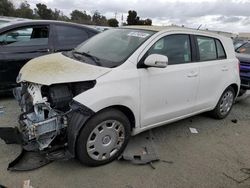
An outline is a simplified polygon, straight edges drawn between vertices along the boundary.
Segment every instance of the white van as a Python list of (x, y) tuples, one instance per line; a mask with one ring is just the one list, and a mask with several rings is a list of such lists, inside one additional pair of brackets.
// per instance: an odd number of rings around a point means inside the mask
[(82, 163), (92, 166), (96, 166), (108, 163), (118, 157), (126, 146), (131, 135), (135, 135), (143, 131), (163, 125), (204, 112), (210, 111), (215, 118), (220, 119), (225, 118), (229, 113), (240, 88), (239, 65), (235, 56), (233, 44), (231, 39), (211, 33), (188, 29), (145, 26), (136, 26), (108, 30), (95, 36), (77, 47), (75, 50), (41, 57), (32, 60), (22, 68), (16, 81), (22, 84), (20, 88), (15, 89), (14, 93), (20, 104), (23, 112), (20, 117), (20, 129), (24, 142), (24, 149), (45, 151), (63, 145), (72, 156), (78, 158)]

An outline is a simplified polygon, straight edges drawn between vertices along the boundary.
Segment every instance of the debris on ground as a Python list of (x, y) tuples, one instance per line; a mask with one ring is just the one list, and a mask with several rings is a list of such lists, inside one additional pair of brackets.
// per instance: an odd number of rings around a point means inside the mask
[(230, 121), (234, 123), (236, 124), (238, 121), (237, 119), (233, 119), (233, 120)]
[(6, 188), (6, 187), (0, 184), (0, 188)]
[(196, 134), (198, 134), (198, 132), (196, 128), (192, 128), (190, 127), (189, 129), (191, 133)]
[(141, 135), (135, 136), (137, 137), (132, 137), (127, 146), (125, 150), (121, 156), (120, 159), (124, 159), (125, 160), (130, 161), (134, 164), (150, 164), (150, 165), (154, 170), (155, 168), (152, 163), (156, 161), (159, 161), (159, 157), (156, 151), (154, 143), (153, 138), (151, 131), (149, 131), (147, 136)]
[(238, 183), (239, 184), (246, 182), (245, 181), (250, 179), (250, 168), (244, 168), (240, 169), (241, 172), (249, 176), (243, 179), (239, 180), (238, 180), (235, 178), (226, 174), (227, 173), (223, 173), (223, 175), (232, 180)]
[(173, 164), (175, 162), (171, 161), (161, 160), (161, 162), (168, 163), (169, 164)]
[(23, 187), (21, 188), (34, 188), (32, 187), (30, 182), (32, 181), (28, 180), (25, 180), (23, 183)]

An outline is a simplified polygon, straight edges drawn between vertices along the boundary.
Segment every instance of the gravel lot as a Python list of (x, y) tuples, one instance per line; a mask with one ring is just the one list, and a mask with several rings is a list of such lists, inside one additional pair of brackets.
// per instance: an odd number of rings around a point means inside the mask
[[(10, 172), (6, 170), (8, 163), (12, 161), (20, 152), (20, 147), (16, 145), (6, 145), (0, 139), (0, 184), (4, 185), (11, 188), (21, 187), (24, 180), (31, 179), (31, 184), (34, 188), (55, 187), (86, 187), (122, 188), (157, 187), (205, 187), (209, 188), (216, 187), (221, 188), (236, 187), (245, 188), (250, 187), (250, 174), (242, 173), (241, 168), (250, 168), (250, 96), (248, 95), (236, 103), (230, 115), (224, 120), (214, 120), (204, 114), (183, 120), (169, 125), (154, 129), (152, 132), (155, 138), (155, 143), (161, 159), (167, 161), (171, 161), (174, 163), (158, 162), (154, 163), (155, 169), (153, 169), (148, 165), (137, 166), (125, 161), (116, 161), (110, 164), (104, 166), (93, 168), (83, 166), (76, 160), (54, 162), (44, 167), (34, 171), (26, 172)], [(19, 112), (19, 108), (16, 102), (10, 98), (0, 99), (0, 106), (5, 106), (4, 114), (0, 116), (0, 127), (17, 125), (17, 119)], [(190, 133), (189, 127), (196, 128), (199, 133), (194, 135)], [(137, 136), (145, 136), (144, 132)], [(231, 121), (237, 119), (237, 124)]]

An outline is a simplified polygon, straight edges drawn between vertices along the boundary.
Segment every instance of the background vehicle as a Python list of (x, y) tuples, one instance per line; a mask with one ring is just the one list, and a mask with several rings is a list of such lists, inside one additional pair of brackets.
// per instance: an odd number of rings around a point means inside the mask
[(81, 25), (71, 23), (54, 21), (48, 21), (30, 20), (28, 21), (24, 21), (10, 22), (4, 27), (0, 27), (0, 91), (8, 91), (16, 86), (16, 78), (22, 66), (31, 59), (40, 56), (56, 52), (65, 51), (71, 50), (84, 41), (95, 35), (99, 32), (97, 30)]
[[(21, 87), (15, 89), (15, 95), (24, 113), (20, 115), (20, 131), (24, 141), (24, 148), (44, 151), (53, 150), (54, 146), (57, 150), (59, 142), (74, 157), (78, 158), (82, 163), (93, 166), (105, 164), (117, 158), (126, 146), (131, 134), (134, 135), (146, 130), (182, 119), (190, 116), (209, 111), (217, 119), (225, 118), (230, 112), (235, 98), (239, 92), (240, 84), (238, 61), (235, 55), (232, 39), (218, 35), (195, 30), (181, 28), (145, 27), (136, 26), (108, 30), (99, 34), (82, 44), (72, 51), (39, 57), (32, 60), (22, 68), (18, 77)], [(55, 67), (61, 67), (57, 70), (53, 69)]]
[(29, 20), (29, 19), (20, 18), (12, 17), (0, 16), (0, 28), (3, 24), (4, 25), (10, 22), (22, 21)]
[(241, 84), (241, 88), (240, 95), (243, 95), (249, 88), (250, 90), (250, 42), (245, 42), (245, 43), (236, 49), (236, 57), (239, 59), (240, 63), (240, 70)]

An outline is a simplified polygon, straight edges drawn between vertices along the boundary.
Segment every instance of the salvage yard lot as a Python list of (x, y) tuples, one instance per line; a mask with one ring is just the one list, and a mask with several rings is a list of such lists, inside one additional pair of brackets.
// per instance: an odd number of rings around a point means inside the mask
[[(24, 180), (31, 179), (31, 184), (34, 188), (43, 187), (110, 187), (132, 188), (145, 187), (186, 187), (241, 187), (243, 188), (250, 187), (250, 179), (238, 183), (234, 180), (242, 181), (250, 176), (240, 171), (243, 168), (250, 168), (250, 95), (245, 98), (237, 102), (229, 116), (223, 120), (214, 120), (204, 114), (193, 117), (165, 126), (154, 129), (152, 131), (157, 150), (162, 161), (154, 163), (155, 170), (148, 165), (139, 166), (123, 161), (116, 161), (110, 164), (104, 166), (93, 168), (83, 166), (76, 160), (54, 162), (37, 170), (28, 172), (10, 172), (6, 170), (8, 163), (12, 161), (20, 152), (20, 147), (16, 145), (6, 145), (0, 139), (0, 184), (10, 187), (21, 187)], [(17, 125), (17, 119), (19, 112), (19, 108), (17, 104), (13, 99), (8, 98), (0, 100), (0, 106), (4, 106), (4, 113), (0, 115), (0, 127)], [(192, 134), (189, 129), (190, 127), (198, 129), (198, 134)], [(145, 136), (144, 132), (137, 136)]]

